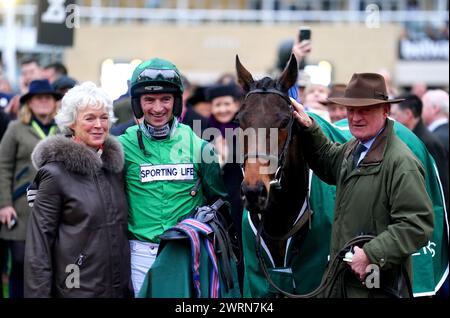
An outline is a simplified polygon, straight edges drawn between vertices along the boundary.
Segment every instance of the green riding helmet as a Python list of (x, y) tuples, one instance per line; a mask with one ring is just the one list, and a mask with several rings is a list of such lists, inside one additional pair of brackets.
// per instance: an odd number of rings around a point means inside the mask
[(142, 94), (155, 93), (172, 93), (174, 96), (174, 104), (173, 113), (175, 117), (180, 117), (182, 110), (182, 95), (184, 90), (180, 73), (175, 65), (166, 60), (158, 58), (154, 58), (143, 62), (137, 66), (133, 73), (131, 80), (130, 92), (132, 100), (132, 106), (133, 112), (137, 119), (144, 116), (140, 102), (140, 97)]

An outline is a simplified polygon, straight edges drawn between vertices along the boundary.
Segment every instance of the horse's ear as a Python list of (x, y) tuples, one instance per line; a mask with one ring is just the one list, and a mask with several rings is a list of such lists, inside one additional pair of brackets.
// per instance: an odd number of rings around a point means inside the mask
[(298, 66), (297, 61), (293, 53), (291, 56), (286, 67), (283, 71), (278, 80), (278, 84), (280, 85), (281, 90), (286, 92), (296, 83), (298, 74)]
[(236, 68), (238, 80), (239, 83), (244, 90), (244, 91), (248, 92), (250, 89), (251, 84), (255, 81), (254, 80), (251, 74), (241, 63), (239, 59), (238, 55), (236, 55)]

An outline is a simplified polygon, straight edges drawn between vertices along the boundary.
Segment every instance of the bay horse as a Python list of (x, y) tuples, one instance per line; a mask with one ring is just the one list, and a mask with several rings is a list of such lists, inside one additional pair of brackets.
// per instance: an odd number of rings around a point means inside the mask
[[(236, 55), (236, 66), (238, 81), (246, 94), (237, 117), (241, 129), (244, 133), (249, 129), (266, 131), (262, 134), (258, 132), (256, 142), (240, 137), (243, 156), (243, 161), (242, 165), (244, 176), (241, 188), (241, 192), (245, 207), (249, 214), (250, 222), (259, 229), (260, 236), (269, 251), (273, 260), (273, 267), (281, 267), (285, 266), (288, 239), (303, 234), (307, 227), (303, 226), (310, 217), (311, 212), (307, 203), (309, 179), (309, 169), (303, 154), (301, 141), (298, 132), (298, 126), (292, 115), (292, 107), (288, 95), (288, 91), (297, 81), (298, 67), (296, 58), (292, 55), (286, 67), (277, 79), (265, 77), (260, 80), (254, 80), (250, 72), (244, 68)], [(270, 147), (270, 129), (274, 129), (278, 132), (276, 147)], [(276, 167), (270, 171), (268, 167), (272, 164)]]
[[(242, 165), (244, 176), (241, 188), (242, 198), (248, 214), (247, 220), (256, 238), (251, 242), (245, 239), (245, 226), (243, 221), (243, 248), (245, 271), (245, 275), (252, 275), (260, 281), (253, 284), (254, 289), (269, 288), (267, 293), (261, 293), (259, 297), (284, 296), (295, 298), (330, 297), (330, 292), (337, 281), (344, 278), (349, 269), (342, 264), (352, 246), (364, 243), (374, 238), (373, 234), (359, 235), (346, 242), (340, 251), (329, 262), (318, 287), (305, 294), (298, 294), (296, 283), (299, 279), (295, 266), (299, 264), (299, 251), (311, 225), (311, 211), (309, 201), (310, 172), (305, 155), (301, 137), (301, 129), (294, 117), (288, 91), (297, 81), (298, 69), (296, 58), (292, 54), (286, 67), (277, 79), (266, 77), (256, 81), (248, 70), (246, 70), (236, 56), (236, 67), (239, 83), (246, 94), (237, 118), (242, 132), (253, 129), (261, 130), (253, 141), (240, 138), (243, 155)], [(276, 145), (273, 146), (270, 129), (275, 129), (277, 133)], [(253, 261), (249, 252), (256, 253), (257, 261)], [(246, 277), (247, 284), (252, 284), (252, 277)], [(260, 283), (261, 278), (265, 278), (269, 285)], [(270, 271), (267, 265), (267, 257), (271, 261)], [(261, 247), (265, 249), (265, 258), (261, 252)], [(275, 169), (266, 169), (270, 166), (275, 166)], [(308, 221), (310, 226), (305, 226)], [(285, 285), (280, 286), (277, 282)]]

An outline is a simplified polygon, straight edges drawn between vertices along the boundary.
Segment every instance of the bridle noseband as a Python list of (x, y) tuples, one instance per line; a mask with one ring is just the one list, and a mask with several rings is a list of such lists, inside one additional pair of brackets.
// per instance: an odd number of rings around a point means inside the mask
[(244, 103), (250, 95), (255, 94), (273, 94), (277, 95), (281, 97), (286, 101), (288, 105), (290, 110), (289, 121), (287, 127), (288, 131), (288, 135), (286, 139), (281, 152), (277, 157), (270, 154), (248, 153), (244, 154), (244, 159), (241, 165), (242, 172), (245, 177), (244, 169), (245, 163), (248, 158), (261, 158), (269, 160), (277, 159), (277, 168), (273, 179), (269, 182), (270, 186), (277, 190), (281, 190), (281, 181), (283, 174), (283, 170), (285, 163), (289, 145), (292, 139), (292, 133), (294, 121), (294, 117), (292, 113), (293, 108), (290, 100), (288, 96), (279, 90), (272, 88), (257, 88), (249, 91), (244, 98)]

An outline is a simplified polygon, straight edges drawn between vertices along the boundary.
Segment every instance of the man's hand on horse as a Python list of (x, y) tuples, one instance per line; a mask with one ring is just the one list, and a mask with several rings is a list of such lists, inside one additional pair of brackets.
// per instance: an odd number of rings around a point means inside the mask
[(367, 266), (369, 266), (370, 262), (368, 258), (363, 249), (362, 249), (355, 245), (354, 250), (354, 254), (352, 258), (352, 262), (348, 264), (350, 265), (353, 272), (358, 276), (362, 282), (367, 274), (366, 271)]
[(302, 126), (307, 128), (311, 126), (312, 122), (311, 118), (307, 115), (302, 104), (298, 103), (297, 101), (292, 98), (290, 98), (292, 104), (294, 108), (294, 110), (293, 115)]

